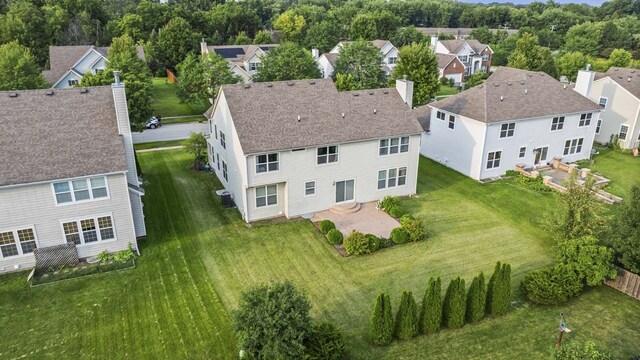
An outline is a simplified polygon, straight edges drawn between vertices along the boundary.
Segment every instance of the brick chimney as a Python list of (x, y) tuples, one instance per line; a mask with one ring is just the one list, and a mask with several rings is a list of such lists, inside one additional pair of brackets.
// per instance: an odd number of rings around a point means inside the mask
[(406, 78), (406, 75), (401, 79), (396, 80), (396, 89), (404, 102), (411, 108), (413, 103), (413, 91), (414, 83)]
[(120, 71), (114, 71), (115, 82), (111, 85), (115, 108), (119, 134), (123, 137), (124, 148), (128, 171), (127, 172), (127, 182), (138, 187), (138, 176), (135, 161), (135, 154), (133, 144), (128, 110), (126, 93), (125, 88), (125, 84), (120, 81)]

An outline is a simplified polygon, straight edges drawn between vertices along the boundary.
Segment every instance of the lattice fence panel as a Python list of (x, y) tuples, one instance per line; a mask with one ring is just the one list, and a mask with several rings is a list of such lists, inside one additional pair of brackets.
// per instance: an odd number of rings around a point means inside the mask
[(34, 253), (36, 261), (36, 270), (46, 270), (50, 268), (56, 269), (61, 266), (73, 266), (78, 265), (79, 259), (76, 247), (74, 243), (68, 243), (64, 244), (35, 249)]

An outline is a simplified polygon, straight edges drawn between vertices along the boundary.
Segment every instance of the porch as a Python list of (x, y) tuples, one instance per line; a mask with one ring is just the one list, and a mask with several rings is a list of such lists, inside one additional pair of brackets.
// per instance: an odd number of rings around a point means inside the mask
[(354, 202), (343, 205), (339, 205), (331, 209), (315, 213), (311, 219), (312, 222), (319, 222), (323, 220), (329, 220), (333, 222), (338, 230), (346, 237), (354, 230), (367, 234), (371, 234), (388, 239), (392, 230), (400, 225), (396, 220), (383, 211), (376, 209), (377, 202), (359, 203)]

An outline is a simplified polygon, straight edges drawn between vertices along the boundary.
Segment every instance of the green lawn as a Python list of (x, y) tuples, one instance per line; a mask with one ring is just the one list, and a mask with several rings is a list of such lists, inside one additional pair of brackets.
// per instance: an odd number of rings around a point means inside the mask
[(180, 117), (176, 118), (162, 119), (162, 123), (163, 125), (170, 124), (187, 123), (194, 122), (202, 122), (207, 120), (206, 116), (201, 115), (196, 116)]
[[(203, 114), (208, 108), (207, 104), (203, 104), (199, 106), (192, 105), (180, 102), (180, 101), (176, 95), (176, 86), (166, 80), (168, 78), (154, 78), (152, 90), (153, 102), (152, 106), (154, 114), (164, 117), (176, 116), (199, 115)], [(162, 121), (167, 124), (169, 119), (167, 119)]]
[(436, 94), (436, 96), (445, 96), (457, 94), (459, 92), (457, 87), (455, 86), (440, 85), (439, 91)]
[(134, 144), (134, 149), (137, 150), (142, 150), (159, 148), (166, 147), (179, 146), (183, 145), (183, 144), (185, 140), (183, 139), (179, 139), (181, 140), (172, 140), (164, 141), (150, 142), (144, 143)]
[[(535, 307), (524, 302), (516, 286), (525, 273), (550, 262), (552, 239), (540, 228), (540, 218), (559, 201), (556, 194), (538, 195), (508, 181), (482, 185), (428, 160), (420, 159), (419, 196), (402, 201), (404, 207), (425, 220), (433, 237), (425, 242), (400, 246), (362, 257), (342, 258), (306, 220), (246, 225), (234, 209), (223, 209), (214, 191), (222, 187), (211, 174), (194, 174), (190, 169), (189, 156), (179, 150), (138, 153), (146, 181), (145, 209), (148, 234), (136, 269), (31, 289), (25, 284), (25, 273), (0, 277), (0, 328), (10, 329), (11, 335), (0, 337), (0, 358), (32, 357), (41, 358), (101, 357), (108, 353), (111, 358), (165, 358), (169, 352), (175, 358), (233, 358), (237, 355), (236, 339), (230, 323), (230, 311), (236, 307), (242, 291), (259, 283), (289, 279), (309, 295), (313, 318), (332, 321), (342, 327), (354, 359), (382, 359), (547, 358), (553, 347), (560, 310), (565, 312), (572, 332), (565, 341), (592, 339), (622, 357), (640, 353), (640, 328), (640, 302), (607, 287), (595, 288), (563, 307)], [(462, 276), (468, 281), (482, 269), (488, 276), (497, 260), (512, 263), (515, 295), (514, 310), (505, 316), (455, 330), (379, 348), (367, 345), (368, 319), (375, 295), (381, 290), (389, 292), (396, 309), (401, 290), (409, 289), (420, 298), (429, 276), (440, 275), (445, 285), (454, 277)]]
[(593, 160), (580, 162), (580, 167), (585, 167), (589, 168), (594, 172), (601, 174), (611, 180), (610, 185), (605, 189), (612, 193), (624, 197), (629, 191), (634, 184), (640, 186), (640, 157), (635, 157), (628, 153), (624, 153), (612, 150), (605, 147), (595, 147), (599, 154), (594, 156)]

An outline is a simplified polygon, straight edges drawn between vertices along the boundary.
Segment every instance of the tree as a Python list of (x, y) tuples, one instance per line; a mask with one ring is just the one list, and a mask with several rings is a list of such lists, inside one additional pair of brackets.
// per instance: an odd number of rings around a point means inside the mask
[(282, 32), (282, 40), (286, 42), (298, 42), (301, 40), (302, 32), (306, 24), (306, 20), (302, 15), (298, 15), (292, 10), (287, 10), (278, 16), (275, 20), (273, 24), (274, 29), (278, 30)]
[(525, 277), (521, 283), (522, 290), (527, 294), (527, 298), (531, 301), (538, 304), (549, 305), (561, 304), (578, 295), (582, 290), (584, 286), (576, 274), (569, 267), (555, 265), (546, 267), (532, 272)]
[(331, 21), (323, 21), (318, 23), (313, 24), (307, 29), (305, 41), (307, 48), (315, 48), (319, 49), (321, 53), (328, 52), (341, 40), (341, 27), (337, 24)]
[(186, 139), (184, 143), (184, 150), (194, 156), (194, 167), (197, 171), (203, 169), (207, 153), (207, 141), (204, 134), (201, 132), (195, 132), (191, 131), (190, 136)]
[(233, 44), (238, 45), (244, 45), (251, 44), (252, 42), (251, 37), (250, 39), (244, 31), (240, 31), (234, 39), (233, 37)]
[(588, 62), (588, 57), (580, 52), (575, 51), (573, 52), (568, 52), (559, 57), (557, 60), (558, 73), (562, 76), (566, 76), (570, 81), (575, 81), (577, 77), (578, 71), (585, 68)]
[(443, 325), (448, 328), (459, 328), (463, 326), (465, 321), (466, 306), (465, 291), (465, 286), (464, 279), (457, 278), (451, 281), (445, 296), (443, 306)]
[(470, 34), (470, 38), (478, 40), (480, 43), (487, 44), (493, 44), (495, 43), (495, 39), (493, 34), (486, 25), (482, 27), (476, 28), (472, 30)]
[(399, 340), (407, 340), (417, 336), (418, 332), (417, 305), (411, 291), (404, 291), (402, 295), (401, 300), (396, 317), (396, 320), (394, 332), (394, 336)]
[(385, 86), (386, 82), (386, 76), (384, 72), (381, 68), (382, 58), (379, 49), (369, 42), (363, 40), (345, 44), (336, 62), (336, 66), (334, 70), (334, 77), (340, 74), (353, 76), (353, 87), (356, 89), (366, 89), (379, 88)]
[(350, 38), (356, 40), (373, 40), (378, 38), (378, 31), (376, 26), (376, 22), (374, 18), (371, 14), (360, 14), (352, 21), (350, 29)]
[(232, 1), (216, 5), (210, 11), (206, 13), (206, 34), (213, 34), (218, 33), (222, 39), (221, 43), (226, 41), (243, 31), (249, 36), (254, 36), (261, 25), (261, 19), (254, 7), (247, 2), (238, 2)]
[(441, 284), (440, 278), (430, 278), (421, 306), (419, 321), (419, 331), (423, 334), (431, 334), (437, 332), (440, 328), (442, 321), (442, 307)]
[(466, 318), (467, 322), (475, 322), (480, 320), (485, 316), (486, 293), (486, 288), (484, 275), (481, 271), (480, 275), (474, 278), (469, 288), (467, 296)]
[(412, 44), (416, 43), (420, 43), (426, 40), (425, 35), (414, 27), (410, 26), (408, 27), (401, 27), (396, 30), (390, 40), (396, 47), (401, 47)]
[(511, 268), (509, 264), (502, 264), (497, 261), (492, 277), (491, 277), (487, 288), (486, 303), (486, 313), (493, 315), (503, 315), (509, 310), (511, 298), (511, 282), (510, 280)]
[(556, 264), (565, 266), (573, 271), (581, 281), (585, 282), (589, 286), (595, 286), (600, 284), (606, 279), (611, 279), (616, 277), (616, 272), (612, 264), (613, 253), (611, 249), (598, 244), (598, 240), (591, 236), (585, 236), (583, 237), (561, 241), (558, 245), (555, 257)]
[(341, 360), (346, 358), (347, 348), (343, 337), (339, 328), (332, 324), (327, 322), (320, 323), (322, 324), (312, 326), (310, 334), (304, 342), (305, 348), (305, 355), (304, 359), (313, 360)]
[(261, 59), (261, 65), (258, 69), (254, 81), (264, 82), (267, 81), (276, 81), (320, 78), (321, 74), (311, 53), (295, 43), (284, 43), (279, 46), (272, 49)]
[(597, 346), (592, 342), (588, 341), (584, 343), (571, 342), (555, 349), (553, 356), (553, 360), (613, 360), (614, 358), (608, 351)]
[(486, 79), (485, 74), (478, 72), (469, 76), (465, 83), (464, 82), (465, 89), (469, 89), (478, 85), (483, 84)]
[(227, 61), (218, 54), (214, 53), (209, 53), (201, 55), (196, 55), (191, 52), (184, 61), (177, 65), (177, 70), (179, 75), (177, 85), (177, 94), (181, 101), (193, 104), (209, 104), (209, 99), (216, 98), (220, 86), (224, 84), (231, 84), (240, 82), (241, 78), (237, 76), (229, 69)]
[(0, 90), (20, 90), (46, 88), (48, 85), (42, 76), (38, 67), (35, 59), (28, 48), (17, 43), (17, 40), (6, 44), (0, 45)]
[(565, 49), (567, 51), (579, 51), (585, 54), (595, 56), (600, 52), (600, 45), (603, 34), (603, 23), (584, 22), (573, 26), (569, 29), (566, 36)]
[(370, 319), (369, 334), (370, 342), (375, 345), (385, 345), (390, 343), (393, 336), (394, 326), (390, 300), (388, 294), (380, 293), (376, 299), (376, 302)]
[(535, 71), (543, 71), (555, 78), (556, 75), (555, 63), (554, 61), (549, 48), (538, 46), (538, 37), (528, 33), (523, 33), (517, 41), (515, 49), (509, 57), (507, 66), (520, 69)]
[(311, 327), (309, 312), (310, 304), (304, 295), (297, 291), (290, 282), (259, 286), (252, 288), (242, 294), (238, 310), (234, 314), (235, 327), (239, 337), (240, 348), (251, 358), (262, 359), (285, 359), (302, 358), (305, 352), (304, 341), (310, 335)]
[(182, 18), (176, 17), (160, 29), (154, 51), (158, 61), (166, 67), (172, 69), (186, 58), (189, 52), (196, 51), (198, 46), (198, 36), (192, 30), (188, 22)]
[(614, 49), (611, 53), (609, 57), (609, 62), (610, 66), (615, 67), (629, 67), (632, 60), (632, 53), (623, 49)]
[(621, 264), (624, 268), (637, 274), (640, 274), (640, 186), (632, 186), (630, 196), (626, 197), (622, 207), (614, 219), (612, 228), (613, 232), (609, 242), (614, 251), (617, 262)]
[(398, 53), (399, 60), (391, 76), (391, 80), (402, 79), (405, 75), (408, 80), (414, 81), (413, 103), (412, 105), (416, 107), (428, 103), (435, 95), (439, 88), (439, 74), (438, 61), (435, 54), (431, 49), (429, 45), (425, 43), (415, 43), (401, 48)]
[(264, 30), (260, 30), (256, 35), (253, 41), (253, 44), (269, 44), (273, 43), (273, 41), (272, 37), (268, 31)]

